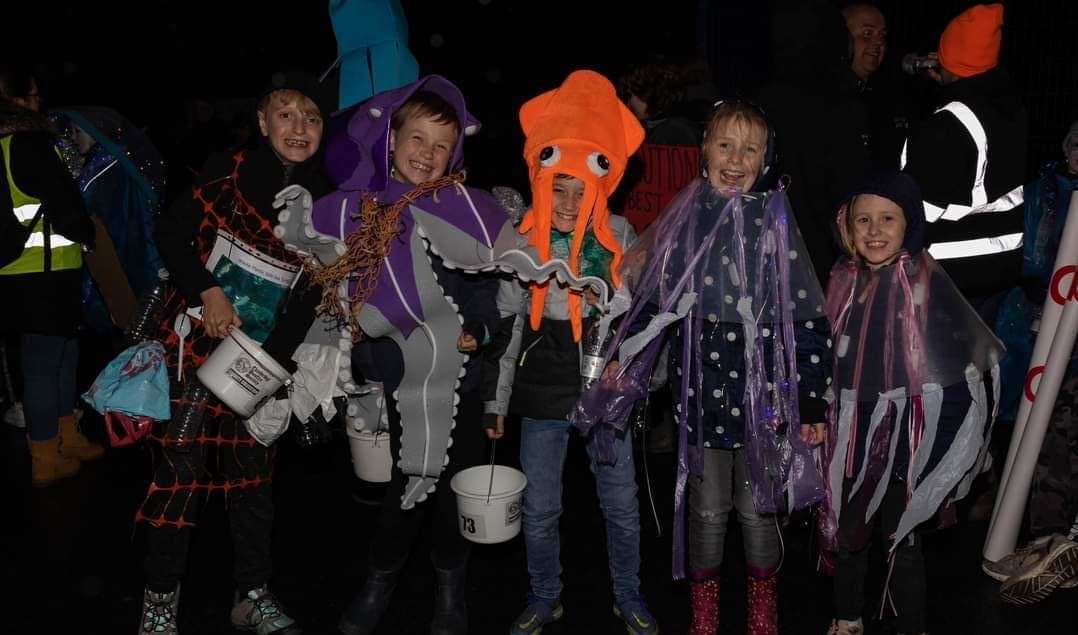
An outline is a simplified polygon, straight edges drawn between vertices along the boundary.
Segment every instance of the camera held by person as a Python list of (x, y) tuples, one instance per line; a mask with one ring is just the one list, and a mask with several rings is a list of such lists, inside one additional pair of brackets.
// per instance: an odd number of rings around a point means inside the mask
[(904, 72), (910, 75), (917, 75), (932, 70), (938, 70), (939, 66), (938, 56), (934, 53), (923, 55), (913, 53), (909, 53), (903, 57), (901, 65)]

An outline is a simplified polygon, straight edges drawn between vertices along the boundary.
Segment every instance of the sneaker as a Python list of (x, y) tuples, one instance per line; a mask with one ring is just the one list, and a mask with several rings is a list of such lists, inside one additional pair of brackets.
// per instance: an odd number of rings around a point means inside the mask
[(864, 631), (862, 621), (860, 618), (854, 621), (842, 620), (833, 619), (826, 635), (862, 635)]
[(1045, 555), (1046, 546), (1052, 541), (1051, 535), (1038, 538), (1008, 555), (995, 562), (984, 559), (982, 563), (982, 570), (989, 576), (998, 581), (1003, 582)]
[(552, 607), (545, 602), (537, 599), (532, 599), (526, 608), (514, 622), (510, 630), (510, 635), (534, 635), (542, 632), (544, 626), (562, 618), (564, 614), (563, 606), (559, 601)]
[(173, 592), (161, 593), (153, 592), (149, 588), (145, 588), (138, 635), (177, 635), (178, 631), (177, 618), (177, 612), (179, 592), (179, 584)]
[(1044, 555), (1028, 564), (1008, 579), (1002, 586), (1000, 590), (1001, 597), (1004, 601), (1017, 604), (1032, 604), (1044, 599), (1064, 583), (1073, 580), (1078, 574), (1078, 544), (1060, 535), (1053, 535), (1047, 543), (1038, 551)]
[[(1029, 566), (1046, 555), (1050, 544), (1054, 536), (1049, 535), (1036, 539), (995, 563), (987, 560), (982, 561), (982, 570), (991, 577), (1001, 582), (1006, 581), (1023, 569)], [(1067, 589), (1078, 587), (1078, 574), (1060, 583), (1059, 588)], [(1071, 538), (1067, 538), (1073, 542), (1078, 542)]]
[(656, 635), (659, 631), (657, 623), (641, 599), (637, 599), (614, 605), (613, 613), (624, 622), (630, 635)]
[(284, 613), (276, 597), (265, 586), (248, 591), (242, 599), (238, 599), (231, 612), (231, 621), (233, 626), (239, 629), (253, 632), (259, 635), (298, 635), (302, 632), (295, 621)]

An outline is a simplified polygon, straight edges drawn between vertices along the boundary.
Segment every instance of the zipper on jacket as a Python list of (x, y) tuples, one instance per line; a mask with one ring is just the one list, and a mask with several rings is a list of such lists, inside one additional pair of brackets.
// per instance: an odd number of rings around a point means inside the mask
[(518, 367), (523, 367), (527, 355), (529, 351), (537, 345), (545, 336), (545, 334), (541, 335), (525, 348), (521, 355), (518, 363)]

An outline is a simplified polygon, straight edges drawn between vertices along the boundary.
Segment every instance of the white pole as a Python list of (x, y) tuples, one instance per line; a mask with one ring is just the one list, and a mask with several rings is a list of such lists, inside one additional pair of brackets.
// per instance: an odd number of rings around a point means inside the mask
[(1034, 470), (1055, 402), (1074, 344), (1078, 320), (1078, 278), (1075, 274), (1078, 263), (1078, 191), (1073, 193), (1043, 312), (1040, 330), (1037, 337), (1004, 468), (983, 555), (987, 560), (996, 561), (1014, 551)]

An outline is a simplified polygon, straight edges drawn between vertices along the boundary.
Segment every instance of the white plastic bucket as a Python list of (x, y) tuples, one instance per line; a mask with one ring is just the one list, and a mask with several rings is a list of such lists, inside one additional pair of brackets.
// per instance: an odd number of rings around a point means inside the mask
[(197, 371), (197, 378), (223, 402), (243, 418), (250, 417), (257, 409), (263, 400), (272, 395), (290, 378), (290, 373), (263, 351), (260, 345), (237, 328), (233, 328), (230, 334), (222, 340), (214, 351)]
[[(521, 531), (522, 493), (528, 481), (522, 471), (501, 465), (494, 465), (493, 481), (491, 475), (492, 465), (481, 465), (462, 470), (451, 479), (450, 487), (457, 496), (459, 526), (462, 536), (470, 541), (482, 544), (502, 543), (512, 539)], [(488, 503), (488, 486), (490, 493)]]
[(345, 431), (349, 439), (353, 469), (357, 477), (365, 481), (375, 483), (384, 483), (391, 481), (392, 458), (391, 454), (390, 437), (389, 432), (356, 431), (349, 425)]

